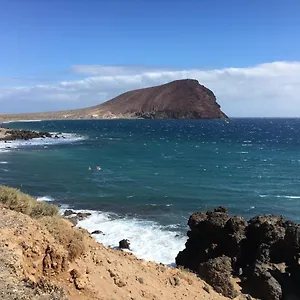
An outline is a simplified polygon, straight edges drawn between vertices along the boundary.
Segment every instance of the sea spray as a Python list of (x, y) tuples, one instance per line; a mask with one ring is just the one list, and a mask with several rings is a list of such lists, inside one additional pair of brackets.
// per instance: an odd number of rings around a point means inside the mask
[(174, 264), (176, 256), (180, 250), (184, 249), (184, 245), (187, 239), (181, 233), (173, 231), (167, 230), (167, 228), (151, 221), (146, 221), (133, 218), (120, 218), (114, 214), (92, 211), (83, 211), (92, 213), (91, 216), (78, 223), (78, 226), (85, 228), (90, 232), (97, 230), (101, 230), (103, 234), (94, 235), (95, 239), (106, 246), (117, 247), (121, 239), (129, 239), (132, 252), (138, 257), (150, 261), (154, 261), (158, 263), (169, 264)]

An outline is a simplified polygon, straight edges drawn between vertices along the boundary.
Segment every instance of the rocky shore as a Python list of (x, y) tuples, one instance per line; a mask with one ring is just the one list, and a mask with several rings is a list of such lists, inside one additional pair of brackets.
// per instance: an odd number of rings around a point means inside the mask
[(58, 208), (47, 203), (38, 201), (17, 190), (0, 186), (0, 297), (5, 300), (20, 299), (48, 300), (67, 299), (83, 300), (142, 299), (160, 300), (167, 299), (209, 299), (213, 300), (230, 299), (295, 300), (300, 298), (300, 288), (299, 284), (300, 272), (299, 258), (300, 250), (300, 225), (275, 215), (259, 215), (247, 221), (241, 216), (230, 216), (226, 208), (220, 207), (208, 212), (198, 212), (191, 215), (188, 221), (189, 228), (186, 248), (176, 256), (177, 268), (138, 259), (131, 253), (124, 252), (120, 249), (130, 249), (130, 241), (124, 239), (119, 242), (119, 249), (108, 248), (96, 242), (92, 235), (97, 234), (106, 234), (98, 230), (92, 233), (76, 226), (77, 221), (89, 217), (89, 213), (66, 210), (63, 216), (59, 214)]
[(239, 293), (234, 283), (238, 279), (243, 293), (248, 294), (256, 298), (264, 300), (295, 299), (300, 299), (300, 225), (296, 223), (286, 220), (281, 216), (273, 215), (263, 215), (257, 216), (247, 221), (241, 216), (229, 216), (226, 208), (220, 207), (212, 211), (195, 213), (190, 216), (188, 223), (190, 229), (187, 234), (189, 238), (186, 244), (186, 248), (177, 255), (176, 260), (177, 265), (190, 269), (213, 286), (216, 291), (230, 298), (236, 297)]
[[(4, 141), (23, 140), (29, 140), (35, 138), (50, 138), (53, 136), (48, 132), (42, 132), (26, 130), (15, 130), (3, 127), (0, 127), (0, 141)], [(60, 136), (56, 136), (57, 138)]]
[[(48, 203), (37, 201), (29, 196), (17, 190), (0, 186), (0, 300), (7, 300), (117, 300), (172, 300), (181, 299), (186, 300), (199, 299), (222, 300), (227, 298), (216, 292), (207, 284), (193, 273), (136, 258), (133, 254), (105, 247), (95, 241), (91, 234), (85, 230), (75, 226), (58, 213), (58, 209)], [(76, 213), (76, 218), (83, 218), (88, 216)], [(70, 216), (75, 214), (69, 210)]]

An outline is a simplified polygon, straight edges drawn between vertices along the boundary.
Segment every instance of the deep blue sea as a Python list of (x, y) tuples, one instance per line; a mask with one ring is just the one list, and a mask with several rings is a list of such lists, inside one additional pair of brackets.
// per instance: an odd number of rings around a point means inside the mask
[(91, 231), (98, 229), (106, 233), (95, 238), (109, 246), (116, 246), (121, 238), (129, 238), (134, 253), (139, 257), (165, 263), (172, 263), (178, 251), (184, 248), (188, 217), (193, 211), (206, 210), (221, 205), (226, 205), (232, 214), (241, 214), (248, 218), (260, 213), (269, 213), (282, 214), (291, 220), (300, 221), (300, 119), (231, 119), (228, 124), (223, 120), (113, 120), (49, 121), (9, 123), (7, 127), (58, 132), (62, 132), (66, 139), (50, 139), (22, 142), (0, 143), (0, 183), (18, 188), (42, 200), (62, 204), (62, 209), (69, 208), (92, 211), (92, 216), (79, 224)]

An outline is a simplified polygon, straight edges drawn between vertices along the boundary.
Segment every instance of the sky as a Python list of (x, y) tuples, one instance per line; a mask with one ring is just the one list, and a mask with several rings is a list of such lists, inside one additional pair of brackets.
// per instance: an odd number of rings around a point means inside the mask
[(224, 112), (231, 117), (300, 117), (300, 0), (292, 0), (133, 0), (0, 0), (0, 113), (33, 112), (80, 108), (102, 103), (128, 90), (162, 84), (176, 79), (193, 78), (213, 91)]

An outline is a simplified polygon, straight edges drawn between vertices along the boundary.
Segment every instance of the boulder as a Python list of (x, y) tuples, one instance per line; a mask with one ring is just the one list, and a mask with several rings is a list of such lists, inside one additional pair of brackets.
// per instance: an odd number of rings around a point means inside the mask
[(231, 258), (224, 256), (222, 256), (217, 258), (211, 259), (204, 263), (201, 263), (199, 267), (199, 276), (212, 286), (218, 293), (220, 293), (226, 297), (232, 298), (237, 297), (238, 293), (234, 287), (231, 274), (232, 274)]
[(262, 216), (257, 216), (251, 219), (250, 219), (246, 234), (248, 239), (249, 239), (256, 244), (266, 243), (267, 244), (272, 244), (285, 237), (285, 230), (286, 222), (282, 216), (270, 215), (260, 215)]
[(103, 232), (99, 230), (96, 230), (91, 233), (92, 234), (103, 234)]
[(127, 239), (122, 239), (124, 240), (119, 241), (119, 248), (122, 249), (129, 249), (130, 251), (130, 241)]
[(76, 213), (72, 210), (67, 210), (69, 209), (65, 210), (64, 215), (66, 217), (70, 216), (71, 215), (75, 215)]
[(265, 266), (259, 264), (255, 264), (253, 271), (249, 275), (247, 279), (248, 286), (250, 286), (251, 294), (255, 297), (262, 300), (281, 300), (283, 295), (281, 286), (279, 282), (272, 276), (270, 272)]
[(85, 219), (90, 216), (91, 216), (91, 213), (85, 212), (79, 212), (78, 214), (77, 212), (77, 217), (78, 221), (81, 221)]
[[(223, 246), (222, 253), (232, 258), (235, 258), (236, 261), (240, 261), (241, 257), (241, 249), (242, 241), (246, 238), (245, 233), (246, 228), (248, 224), (246, 220), (243, 217), (239, 216), (232, 216), (226, 223), (224, 228), (225, 232), (225, 234), (224, 232), (226, 242), (225, 242)], [(234, 267), (238, 269), (238, 266)]]
[(229, 216), (226, 208), (222, 207), (219, 207), (214, 210), (206, 213), (200, 212), (192, 214), (188, 221), (188, 224), (191, 230), (188, 231), (188, 236), (189, 238), (185, 245), (186, 247), (183, 251), (179, 252), (176, 258), (176, 264), (183, 266), (198, 273), (199, 265), (200, 264), (212, 258), (214, 258), (226, 253), (225, 248), (227, 247), (228, 239), (228, 234), (226, 233), (225, 226), (229, 218)]
[(291, 222), (287, 222), (286, 225), (286, 234), (284, 240), (287, 247), (289, 251), (298, 252), (300, 251), (300, 224), (298, 224)]
[(69, 220), (75, 227), (78, 223), (78, 221), (77, 217), (73, 216), (75, 217), (67, 217), (68, 222)]
[[(285, 238), (286, 226), (286, 222), (282, 216), (268, 215), (260, 215), (262, 216), (257, 216), (249, 220), (249, 224), (246, 229), (246, 239), (242, 246), (243, 248), (243, 262), (244, 266), (248, 265), (252, 265), (261, 260), (265, 262), (265, 263), (274, 261), (279, 262), (285, 260), (285, 252), (283, 248), (283, 243)], [(262, 246), (265, 250), (268, 246), (269, 255), (268, 253), (266, 257), (266, 252), (262, 253)], [(263, 253), (264, 257), (261, 256)]]
[(240, 233), (238, 234), (244, 235), (245, 234), (245, 230), (248, 224), (248, 223), (244, 217), (240, 216), (234, 216), (229, 219), (228, 220), (225, 225), (225, 230), (230, 234), (235, 234)]

